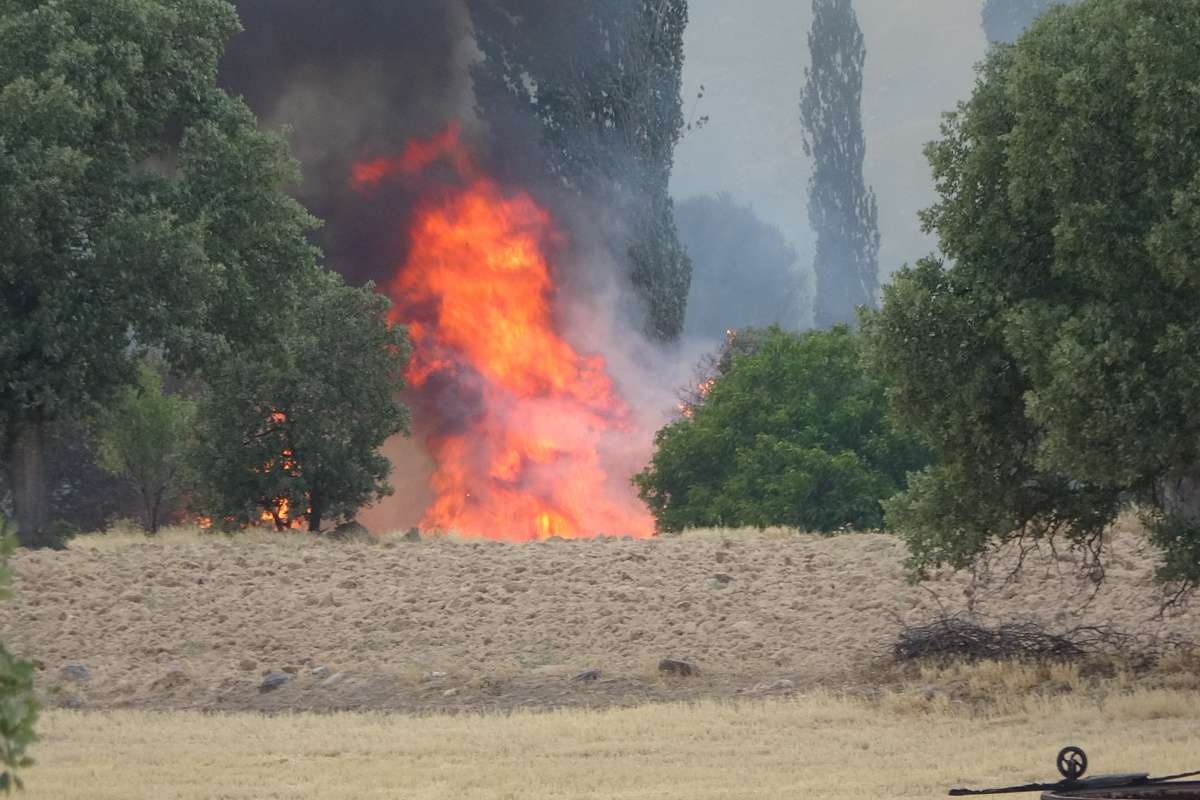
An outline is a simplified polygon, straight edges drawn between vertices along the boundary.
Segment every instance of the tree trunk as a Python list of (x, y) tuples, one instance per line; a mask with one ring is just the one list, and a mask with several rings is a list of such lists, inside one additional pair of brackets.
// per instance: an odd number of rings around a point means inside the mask
[(1159, 490), (1162, 509), (1169, 516), (1190, 523), (1200, 523), (1200, 471), (1193, 469), (1181, 469), (1163, 481)]
[(145, 501), (146, 523), (146, 529), (148, 534), (153, 535), (157, 534), (159, 530), (159, 522), (160, 512), (165, 491), (165, 484), (153, 490), (143, 489), (143, 496)]
[(49, 523), (48, 489), (45, 467), (45, 421), (38, 419), (22, 419), (17, 421), (13, 446), (12, 473), (13, 497), (17, 520), (18, 541), (22, 546), (33, 548), (49, 545), (46, 534)]
[(308, 526), (308, 531), (314, 533), (319, 532), (322, 521), (323, 511), (320, 504), (315, 496), (310, 496), (309, 501)]

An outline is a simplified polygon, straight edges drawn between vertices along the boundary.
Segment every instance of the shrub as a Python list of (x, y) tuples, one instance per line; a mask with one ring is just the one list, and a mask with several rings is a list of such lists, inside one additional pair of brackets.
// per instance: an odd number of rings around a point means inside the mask
[(844, 325), (829, 330), (795, 334), (773, 328), (739, 339), (757, 340), (755, 349), (718, 360), (719, 372), (707, 385), (703, 398), (687, 408), (685, 416), (658, 432), (652, 462), (634, 480), (640, 495), (654, 513), (660, 531), (673, 532), (690, 527), (783, 525), (828, 532), (842, 528), (867, 529), (882, 525), (881, 501), (905, 486), (907, 472), (926, 465), (927, 453), (911, 439), (893, 432), (885, 417), (884, 387), (860, 367), (858, 335)]
[[(29, 745), (35, 740), (34, 727), (38, 711), (33, 694), (33, 666), (16, 658), (0, 643), (0, 791), (7, 793), (13, 788), (23, 788), (17, 771), (33, 764), (26, 751)], [(7, 520), (0, 516), (0, 600), (10, 596), (7, 588), (10, 578), (8, 558), (15, 547), (15, 538), (9, 533)]]

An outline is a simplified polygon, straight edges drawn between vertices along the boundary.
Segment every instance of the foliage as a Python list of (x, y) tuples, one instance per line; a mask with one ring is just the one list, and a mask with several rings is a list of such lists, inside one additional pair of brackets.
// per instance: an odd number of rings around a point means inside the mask
[(660, 530), (670, 532), (701, 526), (791, 526), (820, 531), (874, 528), (883, 523), (880, 501), (904, 486), (906, 473), (926, 464), (924, 452), (909, 439), (893, 433), (886, 424), (884, 386), (860, 369), (860, 339), (846, 326), (794, 335), (773, 327), (763, 335), (753, 353), (733, 357), (728, 369), (713, 383), (702, 403), (656, 434), (656, 450), (649, 466), (633, 480), (655, 516)]
[(1021, 34), (1038, 17), (1054, 5), (1068, 4), (1079, 0), (985, 0), (982, 11), (982, 25), (988, 42), (1013, 43)]
[(1093, 0), (1042, 17), (1015, 45), (991, 49), (971, 98), (945, 120), (942, 139), (927, 148), (941, 201), (922, 215), (927, 230), (936, 232), (949, 264), (931, 258), (898, 272), (880, 311), (865, 317), (871, 367), (888, 383), (897, 419), (936, 450), (937, 462), (888, 505), (888, 521), (907, 536), (917, 572), (942, 564), (965, 568), (996, 542), (1059, 535), (1091, 552), (1099, 576), (1104, 528), (1130, 503), (1144, 504), (1164, 555), (1161, 578), (1200, 581), (1200, 421), (1193, 409), (1200, 383), (1200, 270), (1200, 107), (1194, 102), (1200, 71), (1193, 49), (1200, 32), (1200, 1), (1164, 5), (1141, 0)]
[(157, 533), (164, 507), (182, 488), (195, 413), (195, 403), (181, 396), (164, 394), (162, 376), (154, 364), (147, 362), (140, 365), (137, 385), (123, 388), (114, 404), (103, 413), (98, 422), (96, 435), (99, 465), (108, 472), (126, 479), (135, 485), (143, 503), (144, 527), (149, 533)]
[(808, 41), (812, 62), (805, 74), (805, 85), (800, 104), (805, 153), (814, 161), (809, 186), (809, 220), (816, 237), (815, 271), (816, 275), (815, 321), (820, 327), (856, 321), (855, 308), (874, 305), (878, 286), (878, 255), (880, 243), (877, 206), (873, 190), (866, 186), (863, 173), (865, 150), (861, 105), (865, 44), (851, 0), (813, 0), (813, 21)]
[(674, 151), (684, 125), (681, 101), (684, 32), (688, 17), (686, 0), (607, 0), (568, 4), (553, 0), (469, 0), (476, 39), (486, 58), (473, 69), (474, 86), (483, 118), (513, 140), (540, 139), (542, 145), (532, 168), (617, 216), (607, 234), (624, 249), (628, 275), (648, 306), (647, 332), (659, 339), (672, 340), (681, 333), (692, 265), (678, 239), (669, 187)]
[(314, 259), (304, 234), (314, 223), (281, 189), (296, 173), (280, 137), (258, 131), (254, 116), (216, 87), (217, 66), (226, 41), (239, 29), (232, 6), (224, 0), (69, 0), (48, 4), (0, 0), (0, 223), (0, 374), (0, 416), (7, 459), (13, 468), (18, 531), (24, 544), (37, 544), (49, 521), (44, 456), (47, 426), (63, 416), (83, 417), (135, 381), (142, 349), (161, 344), (174, 361), (197, 366), (216, 364), (231, 342), (252, 339), (269, 325), (265, 300), (286, 275)]
[(352, 517), (359, 508), (391, 492), (386, 480), (391, 464), (378, 450), (391, 435), (408, 431), (408, 409), (397, 400), (410, 351), (405, 329), (387, 323), (388, 300), (368, 287), (348, 287), (334, 273), (314, 271), (300, 293), (281, 311), (276, 331), (259, 346), (238, 352), (213, 376), (198, 413), (198, 441), (193, 461), (200, 485), (202, 509), (212, 517), (239, 526), (258, 520), (263, 512), (274, 515), (279, 527), (306, 516), (310, 530), (319, 530), (325, 521)]
[(799, 327), (807, 287), (797, 265), (797, 254), (777, 228), (762, 221), (751, 208), (739, 205), (728, 193), (713, 196), (697, 196), (678, 204), (675, 214), (680, 237), (692, 258), (693, 274), (688, 300), (685, 331), (686, 335), (720, 339), (727, 330), (776, 324), (790, 328)]
[[(21, 781), (16, 771), (29, 766), (33, 763), (27, 754), (28, 746), (35, 740), (34, 729), (38, 711), (33, 692), (33, 667), (30, 663), (16, 659), (0, 643), (0, 790), (8, 794), (12, 788), (22, 788)], [(0, 516), (0, 600), (7, 599), (9, 595), (7, 587), (11, 578), (7, 560), (15, 547), (15, 538), (9, 533), (7, 520)]]

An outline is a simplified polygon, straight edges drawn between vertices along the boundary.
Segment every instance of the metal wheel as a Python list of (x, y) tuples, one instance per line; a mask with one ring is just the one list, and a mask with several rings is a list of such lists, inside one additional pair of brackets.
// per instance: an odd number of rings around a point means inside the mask
[(1057, 754), (1057, 768), (1060, 774), (1068, 781), (1076, 780), (1083, 776), (1087, 769), (1088, 762), (1086, 754), (1083, 749), (1077, 746), (1066, 746)]

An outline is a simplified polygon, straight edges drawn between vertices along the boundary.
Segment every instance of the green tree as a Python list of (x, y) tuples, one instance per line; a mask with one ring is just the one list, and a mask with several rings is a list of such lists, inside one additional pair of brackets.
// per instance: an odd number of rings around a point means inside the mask
[(908, 438), (896, 434), (886, 425), (884, 387), (861, 369), (859, 337), (844, 325), (828, 330), (793, 335), (772, 327), (757, 339), (753, 353), (734, 355), (699, 404), (655, 435), (656, 450), (649, 466), (633, 480), (656, 518), (658, 529), (667, 532), (706, 526), (790, 526), (829, 532), (844, 527), (864, 529), (882, 525), (880, 501), (904, 486), (907, 472), (926, 464), (924, 451)]
[(582, 196), (615, 217), (615, 224), (600, 219), (616, 252), (624, 251), (627, 274), (647, 305), (646, 331), (655, 338), (671, 341), (681, 333), (691, 273), (690, 259), (678, 240), (669, 185), (675, 148), (684, 126), (681, 99), (684, 31), (688, 20), (687, 0), (595, 0), (567, 4), (554, 0), (469, 0), (476, 38), (485, 58), (472, 72), (481, 115), (503, 138), (540, 141), (541, 146), (529, 169)]
[(164, 393), (162, 375), (154, 365), (144, 362), (139, 369), (137, 384), (121, 389), (115, 403), (99, 417), (96, 435), (99, 465), (108, 472), (132, 482), (142, 501), (145, 529), (157, 534), (164, 509), (182, 490), (186, 471), (186, 455), (189, 449), (195, 415), (195, 403), (183, 397)]
[[(12, 656), (4, 646), (0, 643), (0, 792), (9, 793), (14, 788), (23, 788), (17, 771), (33, 764), (27, 753), (29, 745), (35, 740), (34, 727), (38, 713), (33, 691), (33, 665)], [(8, 559), (16, 545), (15, 538), (9, 533), (7, 520), (0, 515), (0, 601), (9, 598), (8, 584), (11, 578), (8, 565)]]
[(814, 268), (816, 276), (815, 321), (820, 328), (839, 323), (855, 323), (857, 307), (874, 305), (878, 288), (878, 256), (880, 241), (877, 206), (873, 190), (866, 186), (863, 171), (865, 148), (861, 107), (863, 68), (866, 52), (863, 36), (850, 0), (813, 0), (813, 22), (808, 38), (811, 66), (807, 68), (800, 107), (805, 153), (814, 161), (809, 186), (809, 220), (816, 237)]
[(24, 545), (44, 544), (49, 517), (44, 458), (47, 426), (67, 416), (85, 417), (135, 380), (142, 349), (162, 345), (173, 361), (199, 366), (217, 364), (229, 345), (269, 327), (269, 297), (287, 283), (281, 278), (315, 258), (303, 236), (313, 222), (282, 190), (296, 171), (279, 137), (258, 131), (254, 115), (216, 88), (217, 65), (226, 42), (239, 28), (232, 6), (223, 0), (72, 0), (35, 4), (19, 0), (0, 0), (0, 211), (0, 439), (11, 474), (19, 537)]
[(318, 531), (326, 521), (351, 517), (363, 506), (391, 493), (386, 480), (392, 465), (378, 450), (391, 435), (408, 432), (409, 411), (398, 399), (410, 350), (405, 330), (388, 322), (389, 301), (369, 286), (361, 288), (347, 286), (332, 272), (313, 272), (306, 287), (281, 311), (276, 331), (258, 346), (242, 349), (214, 373), (200, 405), (194, 467), (199, 483), (201, 510), (212, 517), (239, 526), (258, 520), (264, 512), (273, 516), (279, 528), (306, 517), (309, 530)]
[(1200, 35), (1200, 0), (1164, 4), (1143, 0), (1091, 0), (1043, 17), (1014, 45), (991, 49), (971, 98), (945, 119), (942, 139), (927, 148), (941, 201), (922, 215), (950, 263), (931, 258), (898, 272), (880, 310), (865, 319), (871, 363), (890, 387), (896, 417), (936, 450), (938, 462), (888, 505), (888, 522), (906, 535), (917, 571), (942, 563), (964, 568), (998, 542), (1058, 535), (1091, 551), (1100, 570), (1104, 529), (1123, 508), (1142, 503), (1163, 553), (1161, 578), (1195, 583), (1200, 577), (1200, 417), (1193, 413), (1200, 377), (1200, 106), (1194, 101), (1200, 73), (1194, 45)]

